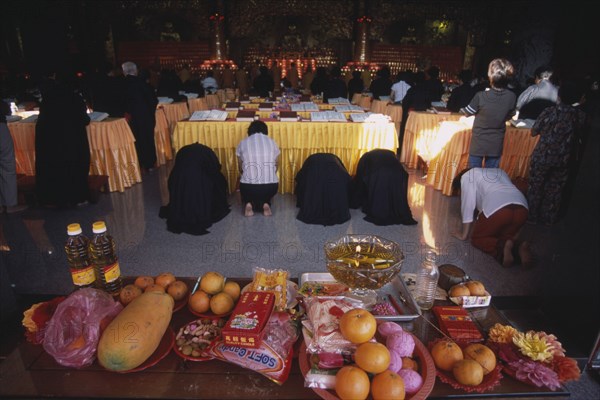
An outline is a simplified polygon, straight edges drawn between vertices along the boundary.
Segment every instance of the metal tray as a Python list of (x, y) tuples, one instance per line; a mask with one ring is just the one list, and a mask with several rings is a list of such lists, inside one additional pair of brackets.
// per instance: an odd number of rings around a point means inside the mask
[[(399, 273), (392, 281), (381, 288), (377, 292), (379, 297), (388, 299), (391, 304), (395, 307), (399, 315), (376, 315), (375, 319), (390, 321), (411, 321), (420, 316), (420, 309), (414, 301)], [(301, 273), (299, 280), (299, 289), (306, 282), (310, 281), (317, 282), (335, 282), (335, 278), (329, 273), (313, 272), (309, 273)]]

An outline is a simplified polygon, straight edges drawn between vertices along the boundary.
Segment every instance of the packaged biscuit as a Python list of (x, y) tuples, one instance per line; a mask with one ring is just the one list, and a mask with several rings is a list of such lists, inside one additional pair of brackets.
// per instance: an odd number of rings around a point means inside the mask
[(254, 270), (254, 277), (249, 289), (251, 291), (267, 291), (275, 294), (275, 310), (282, 311), (286, 309), (288, 303), (287, 294), (287, 284), (288, 272), (284, 270), (278, 269), (273, 270), (256, 267)]

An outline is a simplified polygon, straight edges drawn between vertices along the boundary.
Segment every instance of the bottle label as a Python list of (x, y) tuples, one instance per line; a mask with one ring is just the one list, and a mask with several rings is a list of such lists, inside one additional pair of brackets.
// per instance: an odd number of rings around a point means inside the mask
[(91, 265), (81, 269), (71, 269), (71, 274), (73, 282), (76, 286), (84, 286), (92, 284), (96, 279), (93, 266)]
[(109, 265), (102, 268), (102, 271), (104, 275), (106, 283), (110, 283), (117, 280), (120, 276), (120, 271), (119, 264), (120, 263), (116, 262), (113, 264)]

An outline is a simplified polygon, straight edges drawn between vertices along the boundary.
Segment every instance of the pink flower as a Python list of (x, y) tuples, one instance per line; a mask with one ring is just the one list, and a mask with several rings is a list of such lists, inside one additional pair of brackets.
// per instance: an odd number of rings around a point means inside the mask
[(509, 363), (510, 367), (515, 370), (515, 374), (516, 378), (522, 381), (529, 382), (538, 387), (542, 387), (544, 386), (552, 390), (560, 389), (560, 383), (558, 378), (558, 374), (551, 369), (540, 363), (529, 360), (523, 359)]

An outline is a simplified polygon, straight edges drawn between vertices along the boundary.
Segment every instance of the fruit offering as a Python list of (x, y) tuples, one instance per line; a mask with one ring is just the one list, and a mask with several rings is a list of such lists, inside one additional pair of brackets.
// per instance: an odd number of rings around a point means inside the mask
[(218, 272), (210, 271), (202, 275), (200, 278), (199, 288), (188, 298), (188, 307), (195, 314), (200, 315), (210, 313), (217, 315), (222, 315), (230, 313), (233, 309), (240, 295), (241, 290), (239, 284), (233, 281), (226, 281), (226, 278)]

